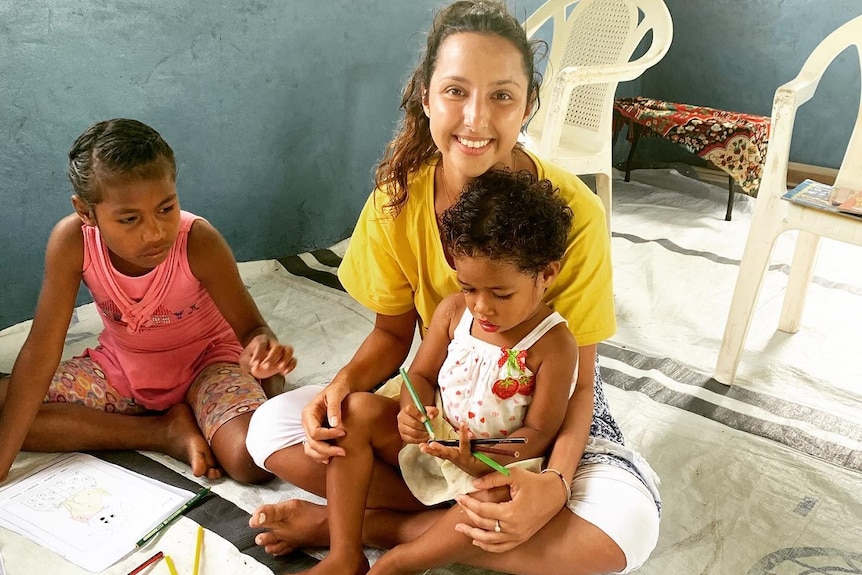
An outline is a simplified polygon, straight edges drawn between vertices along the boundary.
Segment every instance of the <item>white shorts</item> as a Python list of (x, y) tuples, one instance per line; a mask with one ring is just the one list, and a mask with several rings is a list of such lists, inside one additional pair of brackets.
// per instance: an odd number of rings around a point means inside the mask
[[(653, 495), (638, 478), (626, 470), (607, 464), (589, 464), (578, 469), (571, 484), (572, 496), (567, 507), (574, 513), (602, 530), (620, 547), (626, 556), (627, 566), (621, 573), (627, 573), (642, 566), (656, 545), (659, 531), (659, 516)], [(306, 436), (300, 420), (302, 410), (325, 386), (309, 385), (271, 398), (253, 412), (246, 441), (248, 451), (257, 465), (266, 469), (266, 460), (277, 451), (301, 443)]]
[(301, 411), (318, 393), (324, 389), (324, 385), (308, 385), (278, 395), (267, 400), (254, 411), (250, 422), (246, 439), (247, 450), (258, 466), (271, 472), (264, 463), (270, 455), (282, 449), (301, 443), (305, 438), (305, 432), (301, 422)]
[(630, 472), (609, 464), (597, 463), (579, 467), (571, 484), (572, 496), (567, 505), (572, 512), (599, 528), (613, 540), (625, 554), (627, 562), (626, 568), (618, 573), (627, 573), (642, 566), (657, 544), (660, 520), (654, 497), (639, 479)]

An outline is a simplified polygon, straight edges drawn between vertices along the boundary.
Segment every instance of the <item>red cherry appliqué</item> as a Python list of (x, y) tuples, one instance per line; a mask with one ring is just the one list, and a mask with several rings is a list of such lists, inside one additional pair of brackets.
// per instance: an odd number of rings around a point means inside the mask
[(519, 386), (519, 381), (511, 377), (495, 381), (491, 390), (493, 394), (503, 400), (511, 398), (518, 392)]
[(533, 395), (535, 388), (535, 376), (530, 376), (524, 375), (519, 378), (518, 382), (519, 381), (517, 393), (521, 395), (528, 396)]

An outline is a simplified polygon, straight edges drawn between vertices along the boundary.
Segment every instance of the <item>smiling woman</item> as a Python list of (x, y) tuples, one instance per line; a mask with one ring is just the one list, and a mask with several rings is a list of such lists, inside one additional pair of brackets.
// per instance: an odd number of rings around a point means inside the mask
[[(451, 4), (436, 15), (427, 37), (426, 48), (402, 93), (403, 121), (376, 169), (376, 187), (363, 208), (338, 273), (348, 293), (376, 314), (375, 327), (327, 387), (303, 387), (268, 401), (252, 417), (247, 444), (255, 461), (295, 485), (325, 497), (329, 489), (324, 462), (351, 455), (338, 441), (346, 435), (341, 404), (354, 392), (371, 390), (397, 371), (407, 357), (418, 325), (423, 337), (441, 300), (461, 289), (450, 257), (440, 240), (439, 216), (458, 200), (468, 182), (494, 168), (527, 172), (537, 179), (549, 179), (574, 215), (558, 274), (541, 299), (564, 318), (577, 342), (577, 385), (548, 459), (549, 474), (516, 469), (508, 476), (489, 474), (472, 486), (480, 492), (460, 498), (463, 522), (455, 528), (474, 542), (463, 556), (445, 559), (512, 573), (602, 573), (634, 570), (647, 559), (657, 540), (660, 504), (651, 468), (623, 444), (622, 434), (607, 407), (597, 366), (596, 345), (615, 332), (609, 240), (601, 201), (578, 178), (522, 149), (517, 143), (519, 131), (534, 106), (540, 78), (535, 71), (534, 50), (520, 24), (499, 1), (467, 0)], [(391, 467), (376, 466), (366, 503), (369, 508), (395, 508), (414, 513), (367, 514), (361, 533), (366, 544), (385, 548), (416, 539), (436, 522), (440, 510), (416, 510), (416, 504)], [(343, 535), (324, 529), (327, 510), (298, 500), (260, 507), (252, 516), (251, 526), (266, 528), (255, 540), (270, 553), (283, 554), (312, 538), (317, 546)], [(487, 501), (494, 486), (509, 486), (512, 500), (499, 503)], [(374, 564), (371, 572), (385, 572), (383, 565)], [(572, 489), (559, 485), (561, 477)]]
[[(563, 318), (543, 301), (544, 293), (560, 271), (559, 260), (565, 250), (573, 213), (548, 181), (537, 182), (530, 174), (493, 169), (472, 180), (457, 202), (440, 218), (443, 243), (452, 254), (462, 290), (445, 298), (435, 311), (429, 329), (407, 374), (403, 369), (390, 387), (406, 387), (410, 398), (392, 398), (389, 393), (352, 393), (344, 402), (346, 434), (333, 442), (345, 452), (327, 465), (327, 497), (330, 552), (312, 572), (361, 572), (368, 567), (360, 543), (368, 491), (375, 468), (389, 466), (400, 471), (403, 479), (388, 486), (399, 498), (411, 495), (417, 500), (408, 510), (437, 505), (472, 490), (471, 480), (494, 470), (510, 476), (509, 466), (540, 472), (543, 456), (562, 424), (578, 364), (577, 345)], [(435, 514), (436, 520), (420, 536), (389, 551), (374, 565), (374, 572), (416, 572), (472, 556), (474, 545), (454, 528), (464, 518), (457, 507)], [(471, 446), (470, 437), (522, 437), (523, 449), (493, 449), (496, 459)], [(459, 446), (443, 446), (437, 439), (457, 439)], [(496, 518), (493, 532), (502, 534), (502, 521)]]
[(492, 167), (527, 168), (528, 164), (515, 149), (520, 129), (530, 115), (531, 96), (518, 49), (504, 37), (462, 33), (453, 35), (442, 44), (437, 56), (436, 69), (446, 72), (433, 74), (427, 88), (422, 91), (422, 108), (429, 121), (430, 134), (440, 153), (441, 161), (436, 172), (436, 185), (455, 193), (442, 195), (442, 200), (434, 204), (439, 214), (452, 204), (452, 199), (470, 179), (482, 174)]

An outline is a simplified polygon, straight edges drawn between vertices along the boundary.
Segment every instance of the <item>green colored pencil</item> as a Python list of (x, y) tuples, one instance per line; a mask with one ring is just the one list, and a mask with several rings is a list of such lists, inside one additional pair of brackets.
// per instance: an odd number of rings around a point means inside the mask
[(414, 403), (419, 411), (424, 417), (424, 425), (429, 435), (431, 440), (434, 440), (435, 435), (424, 406), (423, 406), (421, 401), (407, 374), (403, 367), (399, 369), (403, 381)]
[(475, 450), (472, 454), (475, 458), (481, 461), (486, 464), (493, 469), (505, 475), (510, 475), (510, 470), (484, 454)]
[(136, 548), (143, 547), (160, 532), (184, 513), (194, 507), (206, 497), (210, 491), (210, 487), (205, 487), (198, 491), (196, 495), (164, 520), (136, 543)]

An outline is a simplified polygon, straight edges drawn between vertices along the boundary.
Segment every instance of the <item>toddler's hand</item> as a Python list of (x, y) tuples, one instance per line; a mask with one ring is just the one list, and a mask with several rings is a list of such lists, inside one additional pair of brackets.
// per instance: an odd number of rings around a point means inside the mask
[[(410, 405), (400, 410), (397, 417), (398, 423), (398, 427), (402, 440), (406, 443), (412, 443), (416, 444), (426, 442), (431, 439), (423, 422), (424, 418), (415, 405)], [(438, 415), (438, 409), (433, 406), (425, 406), (429, 421)]]
[(449, 461), (467, 473), (476, 477), (483, 475), (488, 472), (488, 467), (474, 457), (471, 450), (470, 435), (467, 425), (462, 423), (459, 429), (459, 447), (448, 447), (436, 442), (431, 442), (423, 445), (419, 448), (422, 452)]
[(256, 378), (266, 378), (278, 374), (287, 374), (296, 367), (296, 360), (293, 356), (293, 347), (281, 344), (274, 338), (266, 334), (261, 334), (254, 337), (244, 350), (240, 358), (240, 365)]

